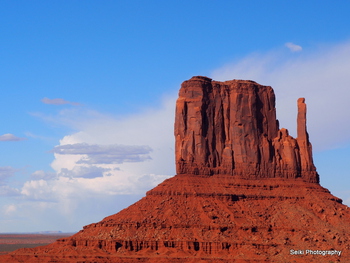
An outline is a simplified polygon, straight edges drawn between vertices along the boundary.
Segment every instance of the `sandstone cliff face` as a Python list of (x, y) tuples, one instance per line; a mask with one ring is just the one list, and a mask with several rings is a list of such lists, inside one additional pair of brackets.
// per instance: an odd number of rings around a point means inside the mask
[(176, 106), (175, 132), (176, 144), (176, 162), (177, 174), (186, 174), (209, 175), (218, 174), (233, 175), (248, 179), (265, 178), (301, 178), (309, 182), (319, 182), (319, 178), (312, 160), (311, 146), (306, 129), (306, 106), (303, 99), (298, 99), (298, 138), (294, 139), (288, 134), (288, 130), (284, 129), (279, 130), (279, 126), (276, 118), (275, 97), (272, 87), (263, 86), (251, 81), (235, 80), (223, 82), (217, 82), (205, 77), (194, 77), (182, 84)]
[[(57, 262), (78, 263), (132, 263), (137, 262), (160, 263), (182, 263), (255, 262), (350, 262), (350, 209), (318, 183), (318, 176), (312, 160), (312, 151), (306, 128), (306, 107), (304, 99), (298, 99), (297, 138), (291, 137), (286, 129), (279, 129), (276, 118), (275, 99), (272, 88), (249, 81), (238, 81), (216, 82), (204, 77), (195, 77), (183, 83), (177, 103), (175, 126), (177, 175), (167, 180), (148, 192), (144, 198), (127, 208), (96, 223), (86, 226), (77, 234), (43, 247), (19, 250), (4, 256), (0, 256), (0, 262), (52, 263)], [(341, 256), (301, 255), (291, 255), (290, 250), (341, 250)]]

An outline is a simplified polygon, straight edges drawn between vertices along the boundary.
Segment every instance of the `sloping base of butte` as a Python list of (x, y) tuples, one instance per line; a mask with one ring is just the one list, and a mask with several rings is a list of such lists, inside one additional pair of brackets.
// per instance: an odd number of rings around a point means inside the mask
[[(270, 117), (266, 120), (262, 99), (256, 100), (242, 106), (243, 117), (238, 117), (240, 108), (233, 110), (240, 120), (236, 123), (240, 130), (222, 132), (228, 120), (232, 121), (233, 117), (221, 117), (216, 113), (216, 108), (210, 109), (214, 100), (217, 107), (221, 108), (218, 97), (204, 107), (192, 107), (191, 103), (203, 103), (203, 92), (189, 91), (187, 86), (192, 87), (207, 85), (210, 92), (217, 83), (232, 91), (235, 84), (245, 94), (250, 94), (249, 87), (258, 92), (266, 88), (254, 82), (238, 81), (219, 83), (203, 77), (195, 77), (183, 84), (177, 107), (177, 119), (175, 124), (177, 175), (167, 180), (148, 192), (144, 198), (118, 213), (108, 217), (97, 223), (89, 225), (72, 237), (61, 239), (47, 246), (30, 249), (22, 249), (0, 257), (0, 262), (94, 262), (98, 263), (111, 262), (155, 262), (159, 263), (208, 262), (350, 262), (350, 209), (319, 184), (318, 174), (313, 166), (311, 148), (306, 131), (304, 100), (299, 101), (298, 128), (299, 135), (297, 139), (290, 137), (285, 129), (280, 129), (273, 118), (274, 100), (266, 112)], [(333, 251), (341, 251), (341, 255), (316, 255), (306, 254), (306, 250)], [(202, 120), (196, 117), (197, 124), (191, 124), (192, 118), (191, 114), (200, 114)], [(256, 131), (254, 124), (244, 116), (250, 116), (257, 120)], [(245, 146), (254, 147), (251, 154), (242, 156), (248, 152)], [(305, 254), (294, 254), (290, 251), (303, 251)], [(231, 93), (221, 97), (229, 96), (231, 100), (235, 95)], [(233, 105), (227, 102), (227, 106), (232, 109)], [(182, 94), (193, 94), (187, 98)], [(266, 150), (267, 146), (269, 153), (264, 157)], [(180, 107), (186, 104), (186, 110)]]

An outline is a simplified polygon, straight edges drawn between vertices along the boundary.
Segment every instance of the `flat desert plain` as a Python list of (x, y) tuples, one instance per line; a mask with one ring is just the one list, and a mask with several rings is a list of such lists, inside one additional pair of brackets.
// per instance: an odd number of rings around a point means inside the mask
[(17, 249), (22, 248), (30, 248), (45, 245), (52, 243), (58, 239), (70, 236), (75, 233), (51, 233), (49, 234), (0, 234), (0, 255), (6, 254)]

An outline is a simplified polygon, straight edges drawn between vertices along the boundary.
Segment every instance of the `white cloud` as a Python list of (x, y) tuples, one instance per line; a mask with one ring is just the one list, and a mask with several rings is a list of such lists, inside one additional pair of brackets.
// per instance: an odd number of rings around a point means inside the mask
[(10, 205), (6, 205), (4, 210), (4, 214), (6, 215), (10, 215), (14, 213), (16, 210), (17, 212), (17, 207), (15, 205), (11, 204)]
[(114, 144), (106, 145), (102, 145), (82, 143), (77, 143), (73, 144), (69, 144), (57, 146), (50, 152), (63, 155), (86, 155), (81, 159), (77, 163), (92, 164), (120, 164), (126, 162), (141, 162), (152, 158), (149, 155), (152, 149), (148, 146), (142, 145), (143, 146)]
[(80, 166), (76, 165), (73, 169), (62, 168), (59, 174), (57, 175), (72, 178), (79, 178), (77, 177), (86, 178), (90, 178), (103, 177), (105, 173), (106, 172), (112, 170), (107, 168), (99, 167), (93, 165), (85, 166)]
[(5, 196), (7, 197), (12, 196), (16, 196), (20, 195), (20, 191), (18, 189), (10, 187), (11, 186), (5, 185), (1, 185), (0, 183), (0, 196)]
[(13, 176), (15, 172), (19, 171), (18, 170), (14, 168), (9, 166), (4, 166), (6, 167), (0, 167), (0, 185), (6, 184), (5, 183), (5, 181), (9, 178)]
[(269, 85), (273, 87), (276, 93), (277, 111), (278, 118), (282, 127), (288, 128), (291, 134), (295, 136), (297, 107), (296, 102), (299, 97), (305, 97), (308, 108), (308, 131), (315, 150), (323, 150), (338, 147), (350, 143), (350, 122), (346, 121), (350, 119), (349, 103), (350, 91), (348, 84), (350, 81), (350, 76), (348, 70), (350, 67), (350, 41), (336, 46), (325, 46), (320, 48), (313, 52), (305, 52), (297, 58), (291, 57), (280, 51), (272, 51), (265, 54), (253, 54), (236, 62), (213, 71), (210, 77), (217, 80), (227, 80), (236, 78), (243, 79), (250, 79), (264, 85)]
[(285, 45), (290, 51), (294, 52), (298, 52), (302, 51), (302, 47), (291, 42), (287, 42), (286, 44), (285, 42)]
[(77, 231), (84, 225), (101, 220), (105, 216), (115, 213), (138, 200), (151, 188), (168, 177), (159, 175), (149, 174), (151, 175), (132, 176), (127, 173), (121, 173), (108, 176), (90, 178), (74, 177), (72, 178), (61, 176), (54, 180), (34, 180), (26, 182), (21, 191), (24, 200), (20, 204), (22, 209), (17, 209), (10, 214), (14, 217), (19, 216), (26, 222), (30, 219), (33, 225), (40, 223), (37, 227), (41, 231), (43, 226), (47, 224), (47, 220), (51, 220), (50, 224), (55, 230), (72, 231)]
[(46, 97), (41, 100), (44, 104), (58, 105), (62, 105), (69, 104), (74, 106), (78, 106), (81, 105), (81, 104), (77, 102), (73, 102), (65, 100), (61, 98), (50, 99)]
[(8, 184), (8, 180), (9, 178), (14, 176), (15, 173), (19, 171), (19, 170), (9, 166), (4, 166), (6, 167), (0, 167), (0, 196), (16, 196), (20, 194), (19, 190), (15, 188), (10, 187)]
[(18, 137), (12, 134), (8, 133), (9, 134), (4, 134), (0, 136), (0, 141), (19, 141), (26, 140), (26, 138), (24, 138)]
[(29, 199), (38, 200), (48, 200), (53, 201), (55, 193), (52, 190), (54, 189), (50, 189), (49, 184), (51, 182), (41, 179), (39, 180), (33, 180), (25, 182), (24, 186), (22, 187), (21, 194), (29, 198)]
[(42, 170), (38, 170), (36, 171), (31, 174), (31, 178), (34, 180), (39, 180), (41, 179), (48, 180), (57, 178), (57, 174), (54, 172), (47, 172)]
[[(121, 170), (116, 173), (127, 173), (131, 176), (141, 176), (145, 174), (163, 174), (173, 175), (175, 171), (174, 164), (174, 141), (173, 128), (175, 103), (176, 97), (171, 95), (171, 98), (165, 99), (161, 107), (157, 109), (146, 109), (141, 113), (121, 118), (105, 115), (93, 111), (79, 112), (80, 121), (75, 121), (73, 125), (78, 132), (66, 136), (60, 141), (60, 145), (55, 149), (64, 149), (67, 147), (63, 154), (54, 153), (55, 159), (51, 167), (58, 172), (63, 168), (72, 169), (76, 166), (89, 163), (93, 163), (102, 167), (114, 169), (118, 167)], [(70, 117), (65, 115), (73, 113), (71, 118), (75, 119), (75, 112), (65, 112), (62, 117), (66, 120)], [(97, 157), (100, 154), (105, 154), (108, 158), (104, 161)], [(114, 155), (115, 161), (112, 162), (110, 157)], [(73, 148), (66, 145), (75, 145)], [(68, 154), (70, 150), (73, 154)], [(68, 121), (64, 123), (72, 123)]]
[[(133, 197), (141, 195), (175, 173), (174, 156), (174, 142), (173, 127), (176, 96), (171, 96), (163, 101), (160, 107), (152, 109), (146, 109), (142, 112), (122, 118), (108, 115), (82, 108), (71, 110), (61, 110), (58, 117), (42, 115), (43, 119), (64, 125), (78, 131), (62, 138), (59, 145), (51, 151), (55, 158), (51, 165), (55, 173), (38, 170), (31, 175), (32, 180), (25, 182), (21, 190), (22, 196), (29, 202), (42, 203), (40, 207), (30, 203), (26, 206), (35, 210), (42, 209), (58, 213), (57, 217), (64, 217), (66, 221), (70, 218), (77, 218), (77, 223), (81, 223), (75, 213), (86, 214), (85, 220), (91, 219), (90, 223), (101, 218), (96, 218), (96, 214), (86, 213), (92, 208), (85, 203), (91, 201), (108, 204), (112, 199), (120, 203), (126, 203), (128, 199), (135, 201)], [(105, 216), (119, 211), (105, 205), (101, 205), (100, 215)], [(125, 195), (131, 196), (125, 199)]]

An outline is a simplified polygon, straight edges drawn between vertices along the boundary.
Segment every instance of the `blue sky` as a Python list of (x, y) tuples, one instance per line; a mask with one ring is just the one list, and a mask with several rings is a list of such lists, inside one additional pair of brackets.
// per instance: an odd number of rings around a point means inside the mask
[(305, 96), (308, 107), (308, 127), (314, 150), (314, 160), (321, 178), (321, 184), (350, 205), (350, 180), (348, 174), (350, 163), (350, 112), (349, 107), (350, 87), (350, 52), (349, 17), (350, 3), (343, 1), (186, 1), (72, 1), (0, 1), (0, 66), (1, 107), (0, 115), (0, 232), (29, 232), (49, 230), (78, 231), (85, 225), (115, 213), (144, 196), (145, 192), (175, 173), (173, 138), (174, 104), (181, 82), (197, 75), (204, 75), (216, 80), (251, 79), (274, 88), (277, 96), (277, 111), (281, 126), (289, 129), (291, 134), (295, 136), (296, 99)]

